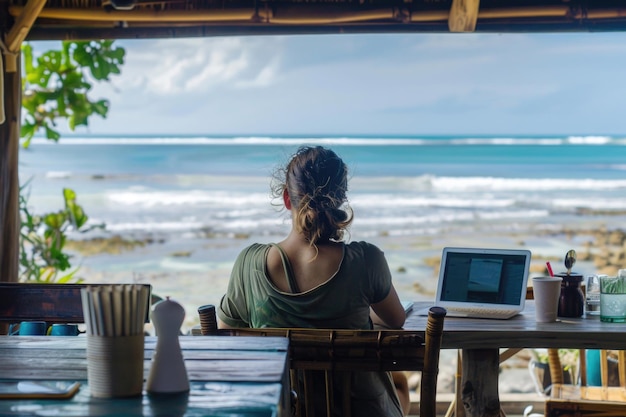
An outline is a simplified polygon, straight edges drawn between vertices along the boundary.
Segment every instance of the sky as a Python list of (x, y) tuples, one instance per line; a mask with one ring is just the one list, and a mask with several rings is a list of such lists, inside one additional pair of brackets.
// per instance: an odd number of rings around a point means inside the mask
[[(77, 133), (112, 134), (268, 135), (272, 134), (315, 135), (335, 134), (354, 135), (553, 135), (568, 134), (597, 135), (626, 134), (626, 33), (496, 34), (443, 34), (388, 34), (227, 37), (186, 39), (115, 41), (127, 50), (122, 72), (108, 83), (96, 85), (89, 96), (93, 99), (107, 98), (111, 106), (107, 119), (93, 118), (87, 129), (78, 129)], [(48, 42), (37, 42), (35, 48), (45, 50)]]

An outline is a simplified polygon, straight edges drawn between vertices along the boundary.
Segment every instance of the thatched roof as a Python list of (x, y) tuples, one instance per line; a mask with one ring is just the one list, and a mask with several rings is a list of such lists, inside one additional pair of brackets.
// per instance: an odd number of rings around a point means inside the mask
[[(626, 29), (626, 1), (610, 0), (402, 0), (120, 0), (48, 0), (40, 11), (27, 39), (147, 38), (194, 37), (200, 36), (317, 33), (410, 32), (540, 32), (563, 31), (606, 31)], [(13, 26), (13, 20), (23, 12), (27, 0), (0, 0), (1, 8), (9, 13), (4, 18), (8, 28)]]

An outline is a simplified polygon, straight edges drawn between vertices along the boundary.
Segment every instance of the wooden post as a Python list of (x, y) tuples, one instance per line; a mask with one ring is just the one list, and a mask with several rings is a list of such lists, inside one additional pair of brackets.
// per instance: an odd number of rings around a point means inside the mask
[(463, 376), (462, 391), (462, 399), (466, 417), (499, 417), (501, 413), (498, 391), (499, 353), (497, 349), (463, 349), (462, 354), (462, 372)]
[[(19, 254), (19, 234), (20, 230), (19, 201), (18, 157), (20, 133), (21, 105), (21, 46), (39, 13), (45, 4), (46, 0), (29, 0), (22, 12), (15, 20), (11, 29), (4, 25), (0, 29), (0, 34), (4, 42), (2, 50), (4, 64), (1, 75), (4, 81), (4, 91), (2, 92), (6, 117), (4, 122), (0, 127), (0, 282), (13, 282), (18, 280)], [(0, 334), (6, 334), (7, 330), (6, 326), (0, 326)]]
[[(19, 250), (19, 192), (18, 169), (19, 123), (21, 104), (21, 80), (19, 66), (19, 56), (8, 54), (3, 54), (3, 70), (1, 75), (4, 81), (4, 89), (3, 96), (6, 118), (4, 123), (0, 125), (0, 281), (13, 282), (18, 280)], [(0, 334), (6, 334), (7, 329), (4, 325), (0, 330)]]
[(478, 17), (479, 6), (480, 0), (453, 0), (448, 20), (448, 27), (451, 32), (474, 32), (475, 30)]

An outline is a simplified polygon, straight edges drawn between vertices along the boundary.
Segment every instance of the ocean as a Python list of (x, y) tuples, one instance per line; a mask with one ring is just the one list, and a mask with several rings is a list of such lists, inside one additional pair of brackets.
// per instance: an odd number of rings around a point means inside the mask
[(620, 228), (626, 218), (626, 136), (617, 136), (342, 136), (104, 136), (66, 135), (57, 144), (37, 137), (28, 149), (20, 151), (20, 182), (29, 181), (29, 205), (35, 213), (60, 209), (62, 188), (74, 189), (92, 224), (106, 223), (105, 230), (72, 237), (78, 239), (118, 235), (129, 239), (148, 236), (156, 243), (117, 254), (76, 255), (75, 261), (86, 274), (102, 279), (144, 279), (155, 283), (182, 276), (204, 283), (208, 302), (216, 302), (228, 279), (228, 271), (238, 251), (251, 241), (279, 241), (289, 232), (289, 218), (270, 198), (270, 178), (275, 169), (285, 165), (292, 153), (302, 144), (327, 146), (338, 152), (350, 169), (349, 202), (355, 213), (349, 239), (373, 241), (384, 249), (402, 295), (412, 296), (430, 285), (416, 284), (427, 272), (432, 282), (432, 269), (423, 259), (437, 256), (444, 245), (526, 246), (547, 256), (557, 256), (569, 246), (583, 244), (559, 238), (562, 229)]

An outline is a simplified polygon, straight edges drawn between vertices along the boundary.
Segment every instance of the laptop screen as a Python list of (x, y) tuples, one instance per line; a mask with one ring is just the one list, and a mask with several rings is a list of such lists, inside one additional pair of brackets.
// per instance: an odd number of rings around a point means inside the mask
[(530, 252), (522, 250), (507, 250), (446, 248), (442, 259), (439, 295), (439, 301), (484, 304), (494, 304), (518, 306), (525, 297), (530, 256)]

